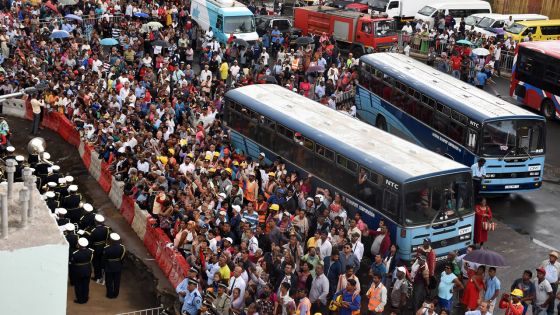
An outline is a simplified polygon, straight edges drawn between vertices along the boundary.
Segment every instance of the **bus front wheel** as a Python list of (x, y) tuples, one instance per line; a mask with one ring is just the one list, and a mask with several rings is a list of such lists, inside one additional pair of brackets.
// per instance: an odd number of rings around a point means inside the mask
[(548, 120), (553, 120), (555, 117), (555, 108), (553, 103), (552, 100), (548, 99), (546, 99), (542, 102), (540, 111), (543, 116)]
[(378, 115), (375, 126), (380, 129), (384, 131), (387, 131), (387, 123), (385, 117), (381, 115)]

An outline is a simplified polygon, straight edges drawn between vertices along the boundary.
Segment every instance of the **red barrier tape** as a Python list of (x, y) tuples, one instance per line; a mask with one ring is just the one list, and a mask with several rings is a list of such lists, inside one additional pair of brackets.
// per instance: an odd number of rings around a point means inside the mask
[(86, 168), (87, 169), (89, 170), (91, 163), (91, 158), (92, 146), (85, 144), (84, 147), (84, 152), (82, 158), (83, 163)]
[(133, 219), (135, 214), (134, 199), (129, 196), (123, 195), (122, 202), (120, 210), (120, 212), (129, 224), (132, 224)]
[(152, 226), (156, 223), (156, 219), (151, 218), (147, 220), (147, 224), (145, 236), (143, 241), (146, 248), (150, 254), (154, 257), (156, 257), (157, 247), (157, 237), (156, 230), (157, 229)]
[(29, 98), (28, 98), (25, 104), (26, 108), (26, 110), (25, 119), (30, 120), (34, 119), (33, 118), (33, 113)]
[(175, 252), (174, 262), (169, 274), (168, 278), (175, 289), (179, 283), (188, 275), (188, 271), (190, 268), (184, 257), (179, 253)]
[(101, 174), (99, 179), (99, 183), (104, 192), (108, 193), (111, 189), (112, 182), (112, 178), (111, 174), (109, 170), (109, 166), (106, 162), (102, 161), (101, 166)]
[(54, 112), (50, 112), (52, 113), (46, 113), (43, 118), (42, 125), (46, 128), (50, 129), (58, 133), (59, 132), (59, 115), (61, 114)]
[[(174, 248), (165, 246), (160, 250), (161, 254), (156, 261), (158, 265), (168, 279), (171, 270), (174, 264), (175, 258), (175, 254), (176, 252)], [(158, 232), (160, 240), (160, 243), (167, 244), (169, 243), (169, 239), (167, 235), (166, 235), (160, 228)]]

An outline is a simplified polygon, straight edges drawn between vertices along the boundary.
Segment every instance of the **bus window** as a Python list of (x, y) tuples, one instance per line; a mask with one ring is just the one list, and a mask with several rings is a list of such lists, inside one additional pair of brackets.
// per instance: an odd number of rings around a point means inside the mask
[(398, 215), (398, 205), (399, 205), (398, 201), (399, 199), (397, 194), (389, 190), (385, 190), (384, 192), (383, 205), (383, 211), (384, 211), (393, 215), (396, 216)]
[(477, 135), (479, 134), (475, 131), (471, 129), (468, 129), (467, 134), (467, 145), (470, 150), (474, 152), (475, 150), (476, 152), (477, 139)]
[(264, 146), (272, 150), (275, 137), (275, 122), (263, 116), (262, 117), (262, 122), (259, 126), (259, 131), (258, 136), (260, 140), (257, 142), (259, 142)]
[[(360, 172), (358, 176), (358, 182), (357, 186), (356, 197), (372, 207), (376, 209), (380, 209), (380, 202), (382, 199), (382, 191), (377, 184), (377, 174), (371, 172), (365, 168), (361, 167)], [(370, 177), (373, 175), (374, 178)]]
[(463, 143), (464, 126), (461, 124), (451, 119), (448, 128), (448, 136), (453, 140), (461, 144)]
[(223, 21), (223, 17), (222, 15), (218, 15), (216, 23), (216, 28), (221, 31), (222, 31)]
[(445, 135), (446, 133), (447, 135), (447, 127), (448, 129), (449, 120), (446, 116), (438, 112), (438, 113), (435, 114), (434, 119), (433, 127), (437, 130)]
[(293, 136), (294, 135), (293, 131), (286, 127), (281, 125), (277, 125), (277, 135), (275, 139), (274, 148), (275, 152), (289, 160), (293, 160), (293, 149), (294, 145)]

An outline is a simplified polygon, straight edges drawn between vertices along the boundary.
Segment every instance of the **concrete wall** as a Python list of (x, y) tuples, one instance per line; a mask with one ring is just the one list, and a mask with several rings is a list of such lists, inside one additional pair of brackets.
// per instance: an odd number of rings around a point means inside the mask
[[(0, 308), (2, 314), (30, 314), (57, 315), (66, 314), (68, 262), (68, 243), (25, 248), (12, 251), (0, 251)], [(29, 237), (38, 236), (33, 231), (29, 231)]]

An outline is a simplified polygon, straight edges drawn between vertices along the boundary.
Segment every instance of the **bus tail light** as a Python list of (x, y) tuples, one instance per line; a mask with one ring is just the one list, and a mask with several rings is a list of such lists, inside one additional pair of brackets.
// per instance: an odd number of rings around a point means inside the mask
[(401, 229), (400, 234), (401, 237), (404, 238), (406, 237), (406, 229)]

